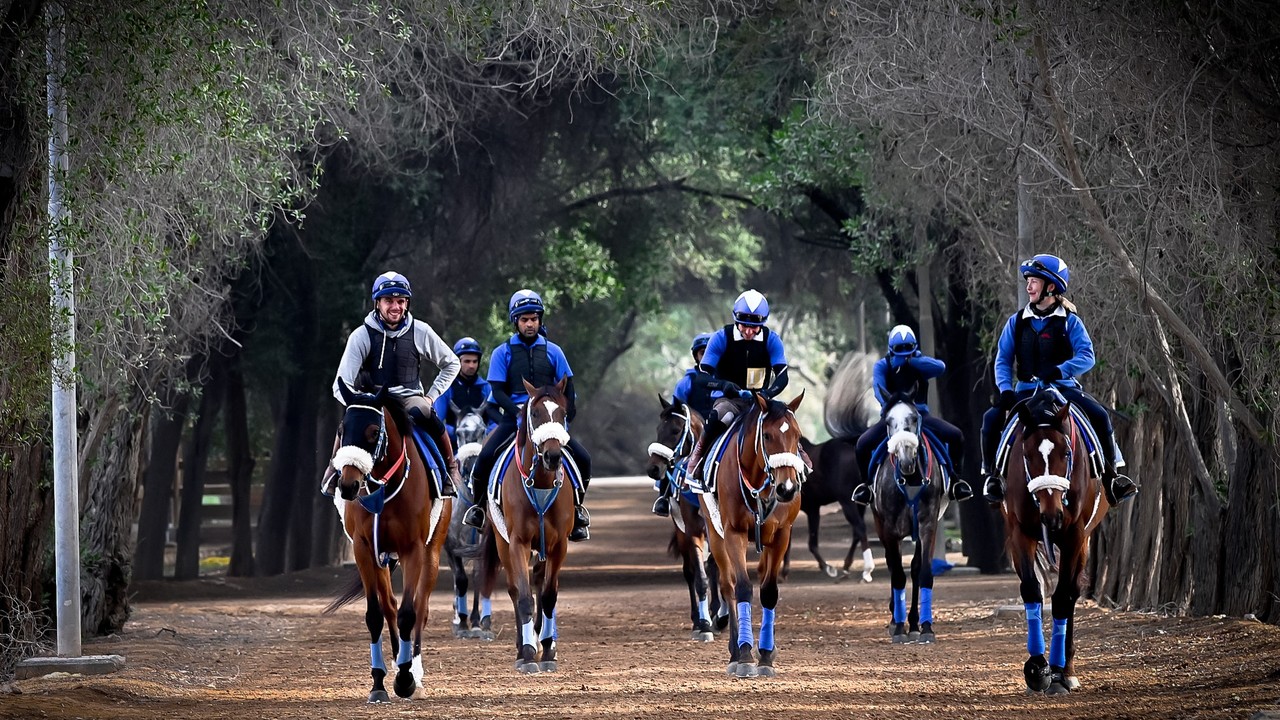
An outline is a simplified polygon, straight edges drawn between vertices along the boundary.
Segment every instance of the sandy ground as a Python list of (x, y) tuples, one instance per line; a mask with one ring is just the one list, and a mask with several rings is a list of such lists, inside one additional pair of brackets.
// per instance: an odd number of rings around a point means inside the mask
[[(1025, 640), (1021, 615), (996, 613), (998, 606), (1018, 603), (1016, 577), (949, 574), (939, 577), (935, 589), (936, 645), (891, 645), (887, 632), (888, 574), (880, 567), (871, 584), (826, 579), (802, 546), (795, 549), (792, 575), (782, 588), (778, 617), (777, 678), (738, 679), (726, 676), (726, 641), (690, 641), (687, 596), (676, 562), (665, 554), (669, 522), (648, 514), (652, 490), (633, 484), (592, 488), (593, 540), (573, 547), (561, 588), (559, 672), (528, 676), (515, 673), (511, 606), (504, 593), (494, 598), (496, 641), (454, 639), (451, 630), (451, 587), (447, 571), (431, 601), (431, 618), (424, 649), (425, 686), (414, 699), (369, 706), (368, 646), (361, 601), (327, 617), (319, 612), (353, 570), (327, 569), (268, 579), (205, 578), (198, 581), (149, 583), (138, 586), (134, 614), (122, 635), (87, 641), (83, 653), (125, 655), (125, 670), (102, 676), (56, 675), (16, 682), (0, 691), (0, 718), (95, 718), (116, 719), (487, 717), (562, 718), (804, 717), (947, 718), (1009, 717), (1064, 718), (1246, 718), (1261, 710), (1280, 711), (1280, 628), (1238, 618), (1184, 618), (1108, 611), (1086, 601), (1077, 613), (1077, 669), (1083, 688), (1063, 698), (1025, 694), (1022, 680)], [(823, 545), (827, 557), (842, 557), (849, 531), (837, 515), (824, 524)]]

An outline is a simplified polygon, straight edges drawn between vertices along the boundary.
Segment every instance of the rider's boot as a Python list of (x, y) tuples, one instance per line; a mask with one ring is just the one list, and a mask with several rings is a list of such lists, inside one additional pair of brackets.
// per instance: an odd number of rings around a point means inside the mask
[(573, 542), (580, 542), (590, 539), (590, 517), (584, 505), (582, 505), (575, 496), (574, 521), (573, 527), (567, 538)]
[(872, 491), (870, 487), (867, 483), (861, 483), (854, 488), (851, 499), (854, 503), (863, 506), (869, 505), (873, 499)]
[(464, 514), (462, 521), (464, 525), (478, 529), (483, 527), (485, 520), (485, 508), (488, 502), (487, 489), (488, 473), (481, 473), (473, 470), (472, 477), (472, 497), (473, 503)]
[(1005, 496), (1003, 480), (990, 472), (984, 467), (982, 472), (985, 479), (984, 484), (983, 498), (989, 503), (996, 505), (1001, 504), (1004, 500)]
[[(712, 417), (704, 426), (703, 431), (690, 456), (687, 465), (689, 479), (695, 479), (700, 476), (703, 457), (706, 451), (727, 428), (713, 413)], [(704, 481), (701, 486), (707, 487)]]
[[(326, 467), (325, 471), (322, 475), (322, 480), (320, 488), (320, 492), (327, 497), (335, 498), (337, 482), (340, 476), (340, 473), (331, 462)], [(335, 436), (333, 451), (330, 456), (336, 455), (341, 443), (341, 436), (340, 433)]]
[(447, 469), (446, 473), (441, 477), (441, 493), (443, 497), (457, 497), (457, 488), (462, 486), (463, 482), (460, 473), (460, 467), (454, 453), (450, 439), (446, 430), (437, 439), (437, 444)]
[(1138, 488), (1132, 479), (1120, 472), (1117, 466), (1117, 454), (1114, 436), (1109, 433), (1099, 431), (1098, 435), (1102, 445), (1101, 449), (1105, 462), (1102, 483), (1109, 504), (1113, 508), (1130, 499), (1138, 493)]

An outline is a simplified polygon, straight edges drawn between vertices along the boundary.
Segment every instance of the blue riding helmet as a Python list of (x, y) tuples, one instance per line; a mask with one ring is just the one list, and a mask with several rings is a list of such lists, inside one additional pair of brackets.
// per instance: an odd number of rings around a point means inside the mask
[(890, 332), (888, 336), (888, 347), (891, 354), (897, 357), (910, 357), (918, 348), (918, 342), (915, 334), (910, 327), (903, 325), (897, 325)]
[(538, 293), (528, 289), (522, 289), (513, 294), (509, 302), (509, 320), (514, 323), (520, 315), (532, 313), (536, 313), (541, 320), (545, 310), (542, 299)]
[(770, 313), (769, 305), (764, 295), (754, 289), (750, 289), (739, 295), (733, 306), (733, 316), (736, 323), (751, 326), (765, 326)]
[(712, 337), (713, 333), (703, 333), (696, 335), (692, 342), (690, 349), (691, 353), (695, 353), (700, 349), (706, 348)]
[(1069, 269), (1065, 261), (1056, 256), (1048, 254), (1039, 254), (1019, 265), (1022, 277), (1037, 277), (1056, 286), (1055, 294), (1067, 294), (1070, 276)]
[(464, 337), (455, 342), (453, 349), (454, 354), (459, 356), (470, 353), (479, 356), (483, 354), (482, 348), (476, 340), (470, 337)]
[(411, 287), (407, 277), (393, 271), (388, 271), (378, 276), (372, 284), (371, 293), (372, 298), (375, 302), (381, 297), (412, 297)]

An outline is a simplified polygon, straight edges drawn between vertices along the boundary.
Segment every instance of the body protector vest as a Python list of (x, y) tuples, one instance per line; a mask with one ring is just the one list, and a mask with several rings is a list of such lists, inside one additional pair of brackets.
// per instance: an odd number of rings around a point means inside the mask
[[(469, 383), (461, 379), (455, 380), (449, 396), (450, 402), (457, 407), (463, 417), (480, 406), (485, 400), (485, 385), (478, 378)], [(454, 414), (450, 411), (450, 415)]]
[(416, 347), (413, 329), (398, 336), (390, 336), (381, 330), (364, 324), (370, 340), (370, 350), (361, 368), (361, 378), (367, 378), (374, 388), (401, 386), (412, 387), (420, 387), (420, 357)]
[(1028, 383), (1035, 377), (1043, 377), (1047, 368), (1060, 365), (1073, 357), (1074, 353), (1066, 328), (1067, 316), (1050, 316), (1042, 329), (1037, 332), (1031, 323), (1031, 319), (1020, 315), (1015, 322), (1014, 335), (1017, 380)]
[(886, 360), (889, 364), (885, 376), (885, 385), (886, 397), (910, 389), (914, 382), (916, 387), (913, 401), (918, 405), (928, 405), (928, 380), (923, 377), (920, 372), (905, 362), (899, 368), (894, 368), (886, 355)]
[(555, 370), (547, 355), (547, 345), (543, 343), (530, 346), (522, 342), (509, 343), (509, 358), (506, 376), (510, 393), (514, 398), (526, 394), (521, 380), (526, 380), (534, 387), (541, 387), (555, 383)]
[(726, 340), (726, 346), (715, 368), (715, 378), (732, 382), (744, 389), (753, 390), (761, 390), (769, 386), (773, 378), (773, 374), (768, 347), (769, 328), (763, 327), (758, 339), (749, 341), (734, 339), (734, 325), (725, 325), (723, 330)]

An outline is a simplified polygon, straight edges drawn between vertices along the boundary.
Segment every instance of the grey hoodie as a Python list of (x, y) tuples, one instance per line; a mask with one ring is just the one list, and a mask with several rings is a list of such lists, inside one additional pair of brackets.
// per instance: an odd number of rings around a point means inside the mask
[[(460, 369), (460, 361), (451, 349), (426, 322), (414, 319), (407, 311), (399, 329), (394, 331), (386, 330), (379, 321), (374, 310), (366, 316), (363, 324), (385, 333), (390, 337), (401, 337), (412, 329), (415, 347), (420, 355), (437, 366), (439, 371), (429, 391), (424, 393), (420, 379), (414, 386), (395, 386), (387, 389), (391, 394), (399, 396), (425, 395), (428, 401), (432, 402), (451, 386)], [(339, 389), (338, 379), (346, 381), (348, 385), (353, 387), (366, 357), (376, 349), (371, 347), (369, 335), (364, 327), (358, 327), (349, 336), (333, 385), (333, 394), (341, 403), (342, 399)]]

